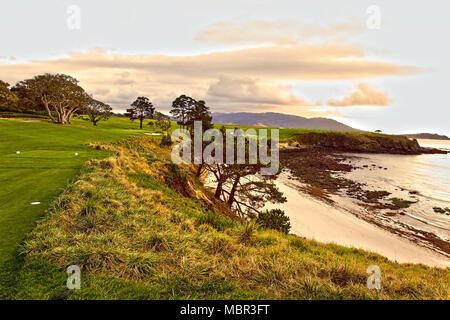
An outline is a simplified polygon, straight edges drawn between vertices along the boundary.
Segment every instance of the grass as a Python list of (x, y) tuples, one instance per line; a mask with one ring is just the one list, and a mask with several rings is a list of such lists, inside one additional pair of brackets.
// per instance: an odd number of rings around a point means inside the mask
[[(18, 244), (22, 242), (26, 234), (32, 230), (36, 220), (42, 216), (51, 203), (62, 191), (64, 187), (78, 175), (81, 168), (88, 159), (106, 157), (112, 153), (104, 150), (97, 150), (90, 147), (86, 144), (93, 140), (101, 142), (112, 141), (135, 135), (140, 135), (151, 130), (138, 130), (138, 122), (134, 123), (125, 118), (113, 118), (106, 122), (102, 122), (95, 128), (88, 122), (74, 118), (74, 124), (70, 126), (55, 125), (47, 122), (25, 122), (21, 119), (0, 120), (0, 235), (0, 276), (8, 283), (8, 276), (15, 267), (17, 263), (16, 249)], [(40, 205), (31, 205), (32, 202), (40, 202)]]
[[(322, 244), (269, 230), (259, 230), (255, 224), (239, 222), (221, 203), (216, 202), (188, 168), (175, 166), (169, 160), (169, 149), (159, 148), (151, 138), (143, 138), (145, 132), (152, 132), (149, 127), (139, 130), (137, 122), (115, 117), (94, 127), (88, 122), (75, 118), (71, 126), (60, 126), (45, 122), (25, 122), (20, 119), (0, 120), (0, 254), (0, 299), (212, 299), (246, 298), (264, 299), (417, 298), (448, 298), (449, 271), (414, 265), (395, 264), (380, 256), (360, 250)], [(365, 288), (366, 268), (373, 263), (381, 267), (383, 274), (383, 290), (376, 292)], [(63, 270), (72, 263), (82, 266), (82, 291), (68, 291), (65, 285), (67, 276)], [(280, 139), (286, 139), (303, 129), (281, 129)], [(39, 205), (29, 204), (38, 201)]]
[[(336, 131), (321, 130), (309, 129), (291, 128), (293, 129), (287, 128), (268, 127), (250, 126), (242, 126), (228, 125), (224, 125), (225, 129), (230, 129), (239, 128), (245, 131), (249, 129), (255, 129), (257, 136), (259, 133), (259, 129), (267, 129), (267, 135), (270, 139), (272, 129), (279, 129), (279, 142), (286, 142), (288, 141), (297, 134), (311, 133), (312, 132), (319, 133), (330, 132), (334, 132)], [(215, 125), (215, 128), (219, 129), (223, 125)], [(347, 132), (353, 134), (360, 134), (357, 132)]]
[[(275, 231), (259, 229), (254, 222), (243, 223), (233, 218), (212, 196), (194, 176), (194, 170), (187, 166), (179, 166), (175, 172), (169, 160), (169, 149), (160, 148), (153, 139), (134, 137), (123, 141), (102, 145), (102, 149), (114, 151), (115, 155), (107, 159), (89, 161), (83, 169), (78, 179), (69, 185), (53, 204), (23, 245), (24, 261), (13, 297), (23, 299), (426, 299), (448, 299), (450, 271), (418, 265), (392, 263), (382, 256), (361, 250), (307, 240)], [(65, 288), (65, 268), (74, 263), (82, 268), (82, 290), (70, 291)], [(382, 288), (379, 292), (366, 287), (367, 269), (370, 265), (378, 265), (382, 272)], [(170, 186), (175, 183), (184, 185), (177, 190)]]
[[(141, 135), (145, 132), (152, 132), (151, 127), (145, 126), (141, 131), (137, 122), (132, 122), (126, 118), (112, 117), (108, 121), (99, 123), (98, 127), (93, 127), (91, 123), (74, 117), (73, 125), (67, 126), (54, 125), (45, 120), (41, 122), (26, 122), (22, 119), (0, 119), (0, 235), (0, 265), (13, 258), (17, 245), (23, 240), (26, 233), (31, 231), (37, 219), (42, 216), (44, 212), (65, 186), (77, 176), (84, 162), (93, 158), (101, 158), (110, 155), (107, 151), (93, 149), (86, 144), (92, 141), (103, 142), (114, 141), (134, 135)], [(176, 123), (172, 123), (171, 131), (176, 128)], [(31, 205), (32, 202), (40, 202), (40, 205)]]

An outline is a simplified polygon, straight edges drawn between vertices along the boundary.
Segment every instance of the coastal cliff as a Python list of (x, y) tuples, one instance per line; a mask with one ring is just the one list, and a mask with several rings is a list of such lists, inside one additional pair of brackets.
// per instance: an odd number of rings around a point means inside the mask
[(402, 154), (410, 154), (439, 153), (446, 154), (447, 152), (442, 150), (430, 148), (425, 148), (420, 146), (416, 139), (410, 139), (404, 136), (398, 135), (390, 135), (367, 133), (324, 132), (308, 132), (293, 135), (290, 141), (290, 145), (298, 147), (316, 148), (327, 149), (338, 151), (362, 153), (379, 153)]
[[(103, 144), (92, 143), (92, 147), (113, 152), (111, 158), (87, 161), (76, 181), (69, 185), (24, 242), (24, 264), (18, 279), (27, 279), (26, 286), (21, 285), (13, 297), (36, 299), (180, 299), (416, 299), (444, 299), (448, 297), (448, 289), (442, 286), (449, 274), (449, 270), (412, 264), (399, 264), (377, 254), (363, 250), (319, 242), (265, 228), (232, 215), (228, 208), (218, 201), (195, 175), (195, 168), (188, 165), (174, 165), (170, 160), (170, 147), (161, 147), (158, 138), (135, 137), (120, 141)], [(386, 279), (381, 292), (366, 288), (368, 265), (378, 265)], [(81, 290), (67, 290), (65, 267), (73, 264), (84, 270)]]

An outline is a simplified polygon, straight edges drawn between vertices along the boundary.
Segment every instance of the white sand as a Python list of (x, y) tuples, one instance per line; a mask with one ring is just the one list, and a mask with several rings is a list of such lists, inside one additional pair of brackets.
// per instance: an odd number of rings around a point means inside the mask
[(450, 267), (450, 261), (445, 257), (425, 248), (419, 246), (408, 240), (399, 237), (389, 232), (358, 218), (350, 213), (315, 200), (304, 194), (282, 183), (283, 176), (276, 182), (279, 188), (287, 198), (288, 202), (281, 204), (271, 205), (267, 208), (282, 208), (290, 218), (292, 227), (291, 232), (309, 239), (314, 239), (321, 242), (332, 243), (359, 248), (378, 253), (393, 261), (404, 263), (420, 263), (431, 266)]
[(160, 133), (144, 133), (145, 135), (154, 136), (159, 136), (162, 134)]

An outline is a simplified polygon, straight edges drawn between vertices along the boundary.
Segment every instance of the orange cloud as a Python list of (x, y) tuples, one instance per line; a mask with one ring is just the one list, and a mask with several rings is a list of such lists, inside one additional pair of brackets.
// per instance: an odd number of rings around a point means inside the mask
[(295, 96), (288, 87), (277, 87), (259, 83), (255, 79), (247, 78), (234, 78), (223, 76), (217, 81), (211, 84), (208, 90), (207, 95), (208, 101), (213, 101), (228, 102), (245, 104), (274, 105), (278, 106), (283, 105), (305, 106), (309, 105), (303, 100)]
[(323, 41), (340, 40), (365, 31), (367, 29), (361, 22), (354, 20), (346, 22), (327, 25), (307, 24), (292, 20), (268, 21), (254, 20), (252, 21), (224, 22), (217, 22), (209, 25), (196, 35), (195, 40), (208, 43), (248, 45), (249, 44), (287, 44), (304, 43), (317, 40)]
[(385, 76), (404, 75), (420, 72), (419, 68), (366, 59), (365, 50), (357, 46), (341, 45), (298, 45), (286, 47), (264, 47), (189, 56), (143, 55), (133, 55), (114, 53), (99, 49), (84, 53), (73, 53), (66, 57), (50, 60), (32, 61), (28, 63), (0, 63), (0, 78), (11, 83), (47, 72), (54, 73), (65, 73), (76, 77), (87, 91), (94, 94), (96, 98), (110, 104), (115, 108), (125, 109), (137, 95), (146, 95), (160, 108), (167, 110), (175, 96), (182, 94), (187, 94), (199, 99), (209, 99), (225, 110), (232, 111), (239, 108), (263, 106), (266, 111), (289, 106), (304, 107), (308, 103), (293, 94), (288, 87), (281, 87), (276, 83), (303, 80), (358, 80)]
[(376, 89), (372, 88), (367, 84), (362, 84), (362, 83), (357, 86), (356, 90), (352, 92), (341, 100), (337, 100), (331, 99), (326, 103), (330, 106), (340, 107), (355, 106), (385, 106), (389, 105), (390, 100), (387, 94)]
[(219, 75), (224, 74), (239, 77), (252, 77), (260, 79), (295, 80), (336, 80), (369, 78), (385, 76), (413, 74), (421, 71), (419, 68), (366, 59), (365, 50), (359, 47), (346, 45), (301, 45), (290, 47), (264, 47), (189, 56), (141, 55), (130, 55), (113, 53), (103, 50), (96, 50), (86, 53), (72, 53), (68, 57), (51, 60), (35, 61), (23, 64), (0, 64), (1, 68), (0, 73), (1, 77), (13, 77), (21, 79), (23, 75), (30, 75), (47, 71), (52, 72), (65, 72), (82, 76), (96, 74), (100, 76), (99, 83), (112, 73), (123, 78), (123, 72), (128, 72), (128, 77), (143, 73), (150, 77), (168, 82), (177, 81), (189, 83), (194, 79), (217, 79)]

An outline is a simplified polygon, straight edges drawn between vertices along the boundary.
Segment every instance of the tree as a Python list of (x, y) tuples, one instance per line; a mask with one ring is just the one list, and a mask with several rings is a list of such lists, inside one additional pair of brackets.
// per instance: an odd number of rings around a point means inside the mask
[(229, 208), (233, 208), (241, 215), (253, 216), (259, 213), (259, 209), (263, 208), (266, 203), (284, 203), (286, 199), (276, 186), (274, 182), (278, 175), (262, 176), (258, 175), (262, 166), (261, 164), (216, 164), (212, 165), (207, 165), (208, 170), (212, 171), (217, 183), (215, 197), (224, 201)]
[[(249, 163), (249, 139), (245, 137), (245, 162), (241, 164), (237, 163), (237, 159), (231, 164), (226, 164), (226, 152), (229, 152), (228, 147), (224, 155), (223, 163), (205, 164), (206, 169), (212, 174), (216, 181), (215, 198), (219, 199), (225, 202), (228, 207), (234, 209), (241, 215), (254, 216), (259, 213), (259, 209), (263, 208), (267, 202), (276, 203), (282, 203), (287, 200), (274, 184), (278, 174), (270, 175), (258, 175), (262, 168), (267, 166), (258, 161), (255, 164)], [(239, 146), (235, 139), (233, 155), (237, 156)], [(226, 128), (222, 127), (220, 131), (224, 132)], [(270, 146), (270, 140), (267, 145)]]
[(156, 111), (153, 118), (155, 119), (148, 124), (151, 125), (156, 129), (157, 127), (163, 131), (167, 131), (170, 129), (171, 125), (170, 117), (160, 112)]
[(31, 111), (45, 111), (45, 108), (43, 104), (40, 99), (39, 99), (29, 91), (27, 87), (18, 87), (17, 85), (13, 87), (12, 86), (11, 90), (18, 98), (17, 107), (18, 105), (18, 110), (19, 112), (28, 110)]
[(73, 113), (83, 108), (90, 97), (85, 92), (78, 84), (78, 80), (70, 76), (62, 74), (47, 74), (35, 76), (34, 78), (21, 81), (14, 86), (14, 91), (20, 92), (36, 102), (42, 103), (50, 118), (54, 123), (65, 124), (70, 124), (70, 120)]
[(143, 126), (142, 126), (144, 119), (152, 119), (155, 109), (153, 105), (149, 100), (147, 97), (138, 97), (131, 105), (132, 108), (127, 109), (127, 113), (126, 114), (132, 121), (136, 120), (136, 119), (140, 121), (140, 128), (141, 130)]
[(0, 107), (3, 107), (9, 110), (14, 110), (17, 105), (18, 99), (17, 95), (13, 92), (11, 92), (9, 88), (9, 84), (1, 80), (0, 81)]
[(167, 133), (163, 135), (161, 141), (160, 146), (170, 146), (172, 143), (171, 137), (169, 133)]
[(87, 120), (92, 122), (94, 126), (97, 126), (97, 123), (100, 121), (109, 119), (110, 116), (112, 116), (112, 108), (108, 105), (100, 101), (91, 98), (87, 103), (85, 107), (82, 111), (89, 117)]
[(196, 100), (192, 98), (185, 95), (181, 95), (181, 96), (175, 99), (172, 104), (172, 109), (170, 112), (177, 122), (180, 127), (185, 128), (188, 122), (188, 115), (195, 106), (196, 102)]
[[(206, 105), (205, 101), (201, 100), (199, 101), (195, 101), (193, 107), (188, 110), (187, 115), (186, 126), (193, 136), (194, 132), (194, 126), (196, 121), (201, 122), (202, 126), (202, 134), (209, 129), (213, 128), (212, 119), (209, 109)], [(204, 167), (203, 156), (203, 151), (207, 144), (204, 140), (202, 143), (202, 161), (198, 166), (196, 176), (199, 177), (202, 173)]]
[(204, 132), (209, 129), (213, 128), (212, 119), (209, 109), (206, 105), (205, 101), (200, 100), (194, 102), (193, 106), (188, 110), (186, 118), (186, 126), (191, 133), (191, 135), (194, 131), (194, 121), (201, 121), (203, 133)]
[(272, 229), (288, 234), (291, 228), (290, 219), (283, 210), (279, 209), (273, 209), (271, 210), (267, 210), (259, 213), (256, 219), (256, 222), (260, 227), (268, 229)]

